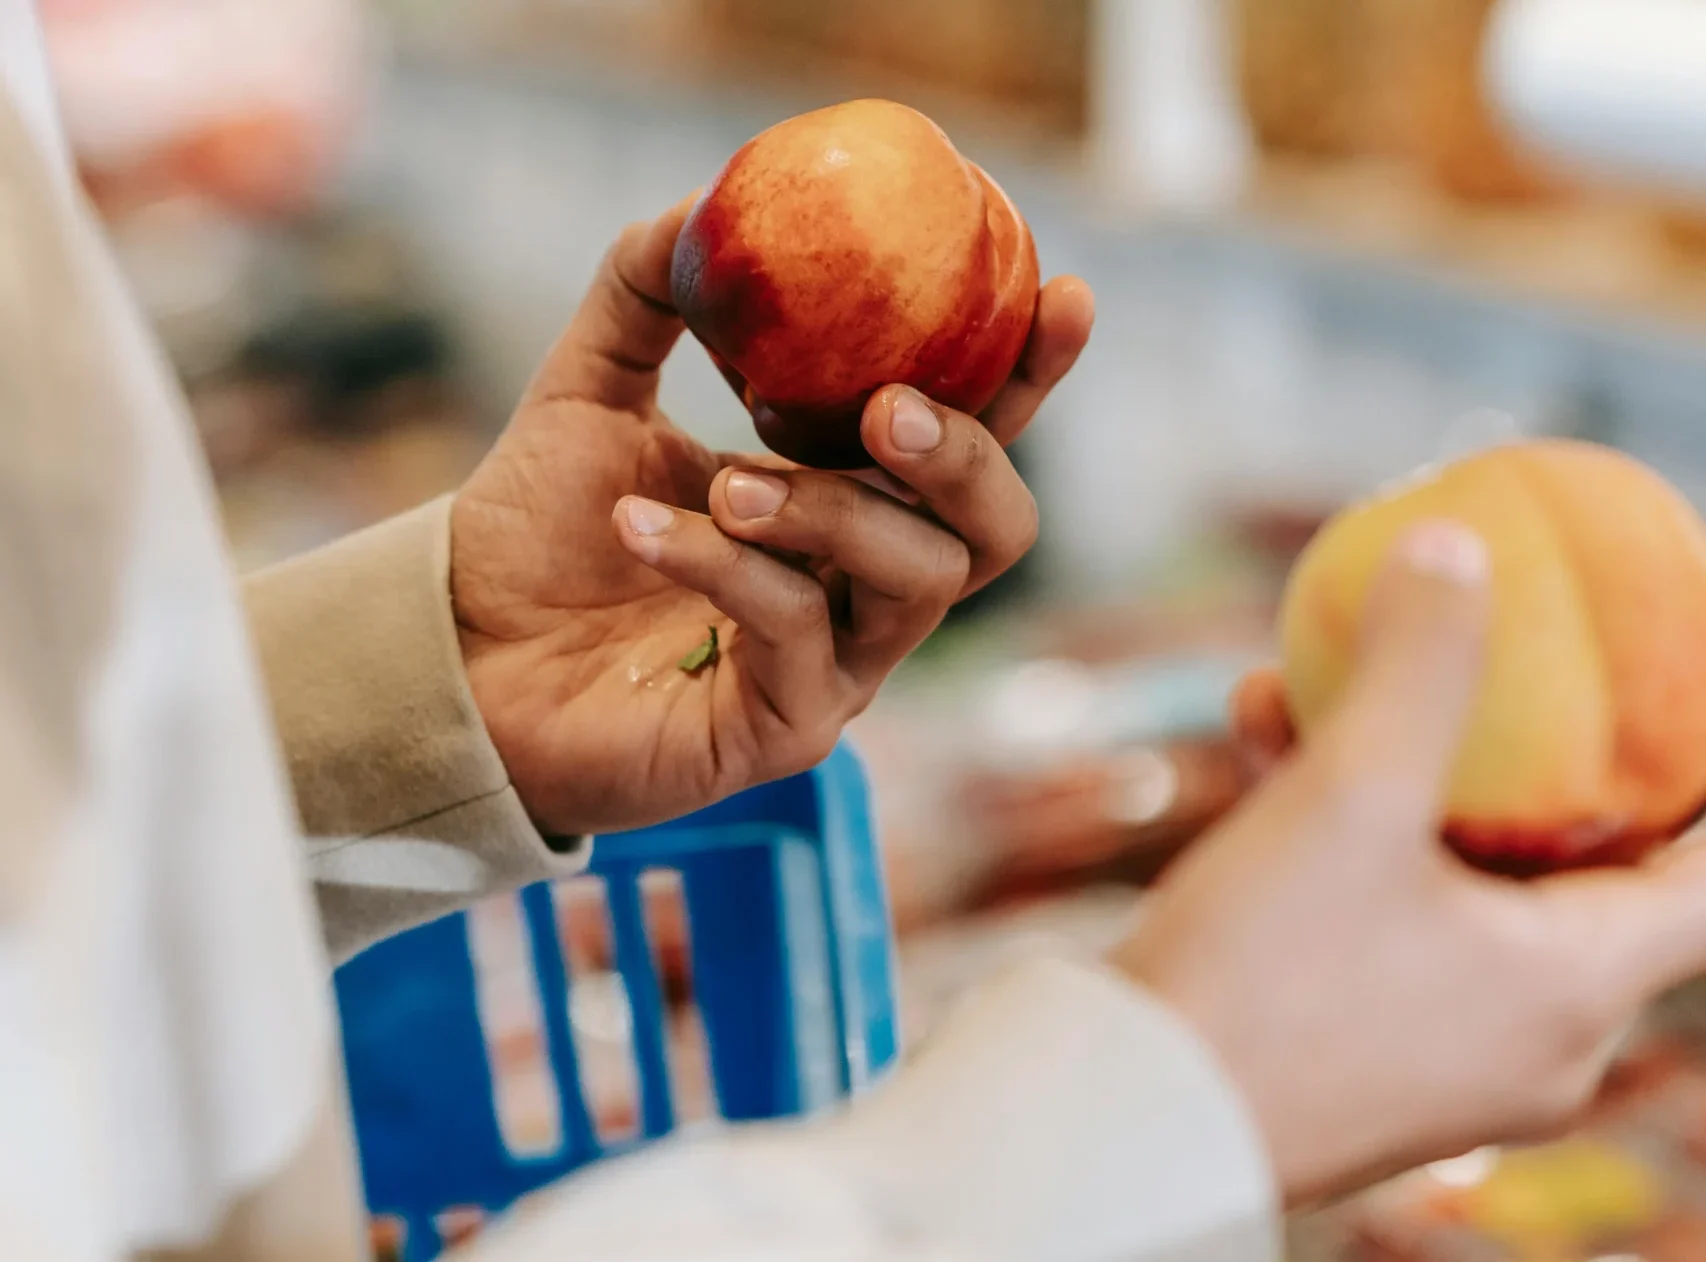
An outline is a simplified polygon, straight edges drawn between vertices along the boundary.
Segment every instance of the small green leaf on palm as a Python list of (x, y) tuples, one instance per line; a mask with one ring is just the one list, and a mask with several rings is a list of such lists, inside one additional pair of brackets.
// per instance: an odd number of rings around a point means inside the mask
[(679, 670), (690, 675), (696, 675), (717, 663), (719, 656), (719, 645), (718, 630), (715, 626), (708, 627), (708, 637), (679, 661)]

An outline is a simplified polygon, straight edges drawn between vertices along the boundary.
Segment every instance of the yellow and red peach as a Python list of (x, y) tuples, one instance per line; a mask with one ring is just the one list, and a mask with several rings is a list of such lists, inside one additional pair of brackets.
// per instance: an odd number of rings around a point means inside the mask
[(763, 131), (734, 155), (690, 213), (675, 248), (671, 287), (674, 304), (753, 415), (761, 440), (779, 454), (807, 465), (843, 470), (871, 464), (858, 433), (863, 407), (877, 388), (893, 383), (909, 384), (944, 404), (974, 414), (986, 407), (1013, 371), (1029, 334), (1038, 296), (1038, 263), (1029, 227), (1011, 201), (981, 169), (961, 156), (940, 128), (919, 112), (891, 102), (865, 99), (805, 114)]
[(1460, 461), (1347, 510), (1323, 527), (1293, 569), (1280, 623), (1288, 704), (1304, 738), (1332, 711), (1353, 669), (1362, 613), (1373, 580), (1400, 532), (1422, 519), (1447, 518), (1473, 528), (1487, 544), (1492, 566), (1493, 607), (1485, 670), (1451, 778), (1444, 827), (1446, 839), (1467, 859), (1491, 870), (1525, 874), (1635, 859), (1680, 832), (1706, 806), (1706, 527), (1685, 500), (1654, 472), (1626, 456), (1589, 444), (1552, 439), (1497, 448)]

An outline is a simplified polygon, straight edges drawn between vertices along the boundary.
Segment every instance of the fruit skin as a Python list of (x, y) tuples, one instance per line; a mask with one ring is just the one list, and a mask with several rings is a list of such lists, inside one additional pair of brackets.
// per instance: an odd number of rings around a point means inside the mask
[(943, 404), (975, 415), (989, 404), (1014, 369), (1029, 334), (1040, 282), (1031, 230), (1007, 196), (924, 115), (890, 101), (862, 100), (808, 113), (766, 130), (737, 151), (690, 213), (674, 251), (671, 284), (673, 303), (751, 412), (762, 441), (779, 455), (817, 468), (852, 469), (871, 465), (858, 434), (862, 409), (874, 391), (890, 383), (907, 383)]
[(1444, 835), (1461, 855), (1485, 869), (1520, 875), (1634, 860), (1680, 832), (1706, 806), (1706, 527), (1688, 504), (1652, 470), (1624, 456), (1587, 443), (1551, 440), (1495, 448), (1397, 487), (1332, 519), (1307, 548), (1293, 571), (1282, 609), (1281, 632), (1288, 703), (1304, 737), (1333, 709), (1352, 668), (1362, 607), (1375, 577), (1401, 531), (1423, 519), (1449, 518), (1474, 529), (1487, 544), (1492, 566), (1493, 608), (1485, 671), (1449, 786)]

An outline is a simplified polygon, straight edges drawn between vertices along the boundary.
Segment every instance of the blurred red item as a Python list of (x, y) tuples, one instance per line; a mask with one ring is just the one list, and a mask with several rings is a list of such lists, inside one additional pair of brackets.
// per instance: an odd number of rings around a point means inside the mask
[(406, 1231), (402, 1222), (394, 1217), (383, 1216), (370, 1221), (370, 1246), (375, 1262), (401, 1262), (406, 1244)]
[(1601, 1124), (1611, 1124), (1630, 1117), (1662, 1098), (1668, 1105), (1673, 1099), (1688, 1094), (1680, 1089), (1690, 1085), (1689, 1079), (1699, 1080), (1688, 1048), (1675, 1038), (1655, 1038), (1613, 1062), (1592, 1105), (1591, 1121)]
[(478, 1207), (454, 1207), (444, 1211), (437, 1216), (436, 1225), (446, 1248), (451, 1249), (470, 1243), (480, 1234), (486, 1224), (486, 1213)]
[(1696, 1214), (1677, 1214), (1665, 1220), (1653, 1229), (1637, 1238), (1631, 1256), (1640, 1258), (1645, 1262), (1699, 1262), (1706, 1257), (1706, 1218)]
[(1153, 879), (1184, 846), (1228, 810), (1250, 786), (1251, 773), (1228, 740), (1204, 740), (1124, 749), (1082, 757), (1050, 770), (1032, 774), (980, 774), (968, 780), (962, 793), (966, 811), (998, 855), (982, 895), (985, 903), (1034, 895), (1093, 880), (1120, 879), (1142, 883)]
[(42, 0), (42, 17), (71, 144), (95, 199), (115, 216), (152, 202), (186, 194), (217, 201), (244, 215), (292, 215), (310, 205), (332, 176), (350, 134), (360, 92), (363, 48), (361, 12), (354, 0), (138, 0)]

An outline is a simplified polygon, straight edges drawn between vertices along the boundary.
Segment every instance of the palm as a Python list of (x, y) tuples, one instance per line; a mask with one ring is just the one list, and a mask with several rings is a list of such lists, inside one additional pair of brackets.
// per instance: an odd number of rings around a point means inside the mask
[[(748, 490), (766, 469), (788, 485), (773, 517), (735, 512), (730, 464), (675, 428), (657, 406), (658, 371), (683, 329), (667, 302), (669, 261), (686, 206), (625, 234), (495, 448), (458, 496), (452, 518), (452, 596), (473, 695), (521, 798), (542, 826), (555, 832), (608, 832), (678, 816), (755, 783), (802, 770), (827, 754), (841, 728), (955, 599), (1007, 567), (1029, 546), (1035, 511), (1029, 493), (991, 439), (1016, 436), (1088, 339), (1091, 296), (1079, 282), (1052, 282), (1041, 295), (1027, 359), (981, 424), (959, 414), (945, 418), (939, 453), (897, 456), (886, 425), (866, 444), (891, 473), (900, 467), (933, 512), (920, 514), (848, 479), (803, 471), (769, 457), (742, 457)], [(716, 627), (722, 656), (701, 671), (681, 667)], [(668, 521), (642, 531), (630, 514), (646, 501)]]
[[(624, 495), (637, 495), (696, 512), (705, 512), (710, 484), (723, 462), (651, 407), (615, 417), (576, 400), (543, 400), (524, 408), (506, 439), (512, 449), (480, 470), (458, 501), (458, 553), (507, 557), (500, 581), (462, 579), (455, 599), (476, 694), (513, 698), (505, 712), (486, 714), (500, 748), (532, 751), (526, 759), (509, 758), (511, 775), (537, 816), (568, 818), (593, 831), (671, 818), (748, 782), (774, 719), (742, 670), (736, 630), (704, 597), (672, 582), (627, 553), (611, 528), (611, 511)], [(679, 666), (715, 625), (729, 669), (710, 672), (706, 687)], [(559, 784), (555, 768), (575, 768), (574, 783)], [(591, 785), (601, 786), (597, 802), (585, 800)], [(510, 723), (526, 729), (525, 736), (501, 730)], [(533, 541), (524, 551), (513, 546), (517, 537)]]

